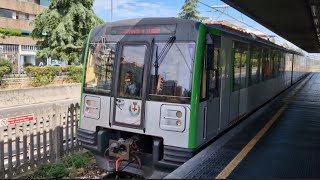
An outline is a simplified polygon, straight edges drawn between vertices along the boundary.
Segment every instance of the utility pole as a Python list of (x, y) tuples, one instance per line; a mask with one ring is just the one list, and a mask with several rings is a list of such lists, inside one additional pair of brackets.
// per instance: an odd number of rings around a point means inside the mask
[(113, 0), (111, 0), (111, 23), (113, 19)]

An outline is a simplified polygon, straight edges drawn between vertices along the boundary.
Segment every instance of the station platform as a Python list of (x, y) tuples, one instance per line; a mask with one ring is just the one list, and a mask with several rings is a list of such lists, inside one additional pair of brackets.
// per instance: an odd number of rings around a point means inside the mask
[(227, 132), (194, 157), (171, 173), (164, 178), (166, 179), (210, 179), (214, 178), (218, 179), (231, 178), (320, 178), (320, 117), (320, 73), (313, 73), (304, 78), (245, 120)]

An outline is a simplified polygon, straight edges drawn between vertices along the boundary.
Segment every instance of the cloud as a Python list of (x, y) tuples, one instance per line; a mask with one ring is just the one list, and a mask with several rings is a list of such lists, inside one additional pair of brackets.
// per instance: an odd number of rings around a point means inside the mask
[[(150, 1), (144, 0), (113, 0), (113, 20), (116, 20), (132, 18), (153, 17), (158, 17), (162, 16), (171, 17), (175, 17), (177, 16), (180, 9), (175, 7), (171, 7), (167, 4), (162, 3), (164, 2), (154, 0)], [(111, 0), (95, 0), (93, 8), (97, 15), (108, 22), (110, 20), (111, 8)]]

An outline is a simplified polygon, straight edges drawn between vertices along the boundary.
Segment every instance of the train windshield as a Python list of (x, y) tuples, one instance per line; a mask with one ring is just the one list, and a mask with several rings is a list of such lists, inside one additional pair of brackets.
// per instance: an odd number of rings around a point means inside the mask
[(89, 46), (88, 54), (87, 59), (87, 66), (86, 70), (85, 79), (84, 91), (88, 93), (95, 93), (99, 94), (110, 95), (111, 93), (111, 86), (113, 71), (113, 65), (115, 57), (115, 50), (116, 44), (102, 43), (91, 43)]
[[(151, 72), (151, 84), (149, 96), (150, 100), (158, 101), (162, 101), (176, 103), (190, 103), (191, 91), (191, 83), (193, 72), (194, 55), (195, 47), (195, 42), (174, 42), (170, 48), (164, 52), (163, 49), (167, 48), (168, 44), (164, 42), (160, 42), (155, 44), (154, 54), (153, 59), (153, 64)], [(164, 56), (162, 57), (159, 60), (159, 56)]]

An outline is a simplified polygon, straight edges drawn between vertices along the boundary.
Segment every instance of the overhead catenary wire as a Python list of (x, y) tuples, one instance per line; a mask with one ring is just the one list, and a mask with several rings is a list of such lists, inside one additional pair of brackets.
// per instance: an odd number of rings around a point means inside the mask
[(214, 9), (222, 14), (223, 14), (229, 17), (233, 20), (237, 21), (251, 28), (260, 32), (262, 31), (258, 29), (238, 19), (228, 14), (223, 11), (222, 11), (217, 8), (215, 8), (207, 4), (202, 2), (203, 1), (197, 1), (202, 4), (203, 4), (203, 5), (208, 7)]
[[(198, 0), (197, 2), (199, 2), (199, 3), (212, 9), (214, 9), (219, 12), (229, 17), (233, 20), (237, 21), (255, 30), (262, 33), (266, 34), (268, 34), (264, 32), (244, 22), (226, 13), (225, 13), (217, 8), (211, 6), (203, 2)], [(289, 42), (278, 35), (276, 35), (277, 38), (284, 39), (281, 41), (285, 40), (285, 42)], [(300, 48), (298, 47), (290, 42), (290, 44), (291, 44), (296, 48)], [(275, 37), (272, 35), (267, 35), (269, 37), (273, 37), (271, 36)]]

